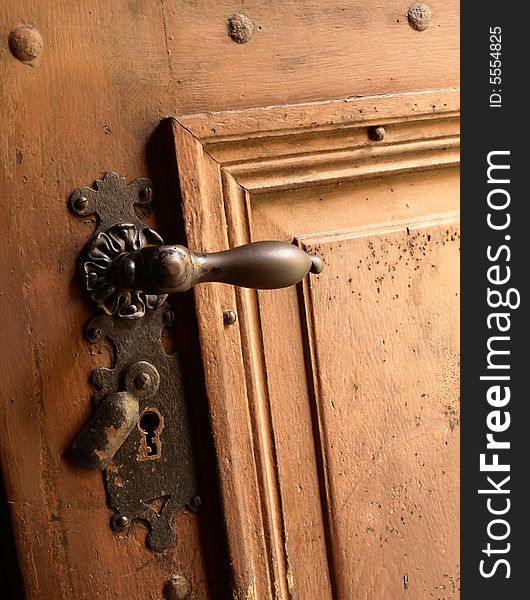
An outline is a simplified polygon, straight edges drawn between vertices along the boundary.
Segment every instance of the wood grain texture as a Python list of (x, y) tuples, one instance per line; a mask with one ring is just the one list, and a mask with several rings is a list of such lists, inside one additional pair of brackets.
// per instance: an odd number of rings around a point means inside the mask
[[(459, 164), (459, 145), (458, 90), (445, 90), (386, 97), (373, 97), (291, 106), (207, 114), (181, 117), (178, 123), (203, 143), (205, 152), (222, 165), (240, 185), (250, 192), (257, 193), (286, 189), (312, 187), (340, 181), (363, 180), (392, 173), (403, 173), (447, 167)], [(386, 133), (383, 141), (375, 143), (369, 139), (369, 130), (375, 125), (384, 126)], [(398, 117), (400, 110), (405, 116)]]
[[(150, 175), (158, 191), (158, 206), (145, 220), (162, 232), (168, 242), (186, 242), (180, 219), (178, 187), (170, 173), (156, 127), (168, 115), (236, 109), (213, 117), (219, 131), (190, 134), (186, 120), (177, 137), (189, 245), (214, 250), (254, 236), (245, 211), (251, 196), (205, 147), (216, 143), (215, 152), (233, 152), (225, 138), (234, 136), (235, 160), (259, 163), (262, 151), (274, 169), (260, 178), (252, 166), (253, 203), (269, 184), (271, 195), (261, 194), (261, 207), (276, 205), (275, 190), (284, 188), (306, 195), (314, 176), (304, 171), (302, 155), (293, 169), (289, 164), (291, 132), (301, 130), (295, 142), (317, 161), (320, 148), (322, 183), (331, 183), (334, 152), (352, 152), (351, 160), (366, 152), (365, 126), (379, 123), (379, 114), (352, 118), (358, 97), (375, 95), (391, 139), (406, 146), (423, 126), (433, 147), (428, 171), (441, 160), (454, 165), (455, 92), (437, 92), (432, 113), (426, 103), (417, 119), (405, 93), (395, 103), (393, 93), (458, 87), (458, 2), (432, 0), (433, 27), (420, 34), (406, 24), (407, 1), (362, 2), (346, 7), (341, 2), (313, 0), (244, 3), (162, 0), (153, 3), (136, 0), (51, 1), (7, 0), (2, 3), (0, 29), (0, 110), (4, 127), (0, 142), (0, 206), (2, 270), (0, 274), (1, 350), (0, 459), (28, 598), (159, 598), (166, 577), (178, 571), (190, 578), (195, 598), (224, 597), (224, 544), (218, 526), (215, 474), (204, 424), (207, 410), (199, 385), (196, 400), (205, 500), (199, 517), (182, 512), (175, 521), (179, 540), (174, 550), (159, 555), (145, 551), (143, 530), (136, 528), (126, 540), (110, 532), (101, 476), (82, 472), (69, 460), (68, 447), (90, 413), (88, 373), (110, 361), (106, 350), (87, 345), (80, 332), (92, 309), (85, 303), (73, 274), (76, 256), (94, 227), (92, 221), (81, 222), (66, 211), (68, 194), (112, 169), (129, 179)], [(263, 365), (268, 361), (257, 325), (258, 307), (254, 295), (216, 286), (200, 289), (201, 340), (211, 397), (210, 409), (225, 502), (236, 593), (242, 598), (285, 597), (295, 585), (326, 591), (329, 580), (319, 497), (303, 494), (310, 527), (283, 508), (293, 504), (275, 466), (275, 436), (255, 439), (256, 432), (279, 430), (273, 403), (268, 401)], [(43, 52), (34, 66), (21, 63), (10, 53), (7, 42), (11, 29), (30, 22), (43, 36)], [(243, 10), (256, 22), (257, 34), (246, 44), (234, 44), (226, 34), (226, 18), (236, 10)], [(181, 341), (175, 340), (194, 382), (202, 377), (194, 368), (192, 318), (181, 317)], [(294, 449), (311, 431), (306, 404), (292, 415), (297, 433), (288, 449)], [(288, 240), (297, 227), (274, 211), (262, 223)], [(242, 315), (242, 326), (226, 331), (222, 323), (222, 308), (236, 306)], [(346, 101), (247, 112), (238, 109), (340, 98)], [(308, 491), (319, 476), (316, 464), (303, 472)], [(190, 297), (175, 302), (178, 315), (192, 309)], [(381, 209), (390, 218), (394, 207), (408, 215), (404, 200)], [(313, 197), (309, 230), (318, 220), (318, 197)], [(404, 154), (408, 172), (417, 172), (418, 165)], [(311, 457), (309, 445), (298, 455), (302, 462)], [(252, 347), (252, 355), (242, 356), (241, 346)], [(197, 128), (210, 117), (193, 117)], [(337, 184), (352, 175), (333, 174)], [(300, 332), (292, 340), (303, 349)], [(294, 201), (289, 210), (304, 212)], [(299, 173), (290, 183), (288, 172)], [(445, 141), (436, 143), (436, 130)], [(342, 210), (349, 202), (337, 199)], [(381, 158), (392, 165), (388, 152)]]
[[(197, 249), (213, 251), (260, 239), (304, 240), (324, 235), (378, 239), (380, 228), (397, 227), (400, 236), (418, 220), (438, 223), (458, 219), (458, 141), (457, 92), (449, 90), (423, 94), (352, 100), (347, 103), (316, 103), (298, 107), (280, 107), (184, 117), (173, 122), (186, 226), (191, 243)], [(375, 585), (370, 579), (364, 587), (351, 574), (357, 569), (345, 544), (354, 548), (357, 522), (351, 517), (343, 537), (335, 535), (340, 511), (327, 499), (332, 487), (356, 478), (354, 472), (343, 473), (336, 463), (326, 476), (329, 440), (322, 434), (316, 381), (332, 389), (342, 370), (355, 365), (355, 354), (345, 350), (339, 370), (330, 355), (323, 365), (311, 356), (311, 330), (296, 288), (260, 293), (217, 286), (199, 286), (195, 291), (207, 388), (219, 464), (226, 527), (228, 534), (235, 593), (238, 598), (371, 598)], [(457, 534), (455, 513), (458, 439), (454, 436), (449, 454), (443, 456), (450, 494), (445, 504), (431, 504), (428, 522), (449, 516), (444, 535)], [(353, 311), (353, 297), (337, 297), (335, 284), (329, 283), (331, 300), (326, 309), (334, 320), (322, 335), (330, 354), (338, 352), (333, 332), (342, 325), (336, 319)], [(452, 567), (439, 561), (421, 577), (425, 589), (445, 582), (432, 579), (444, 570), (457, 589), (457, 545), (448, 545)], [(385, 582), (382, 599), (405, 591), (402, 574), (396, 585), (395, 574), (401, 566), (395, 548), (387, 558), (373, 554), (374, 572), (395, 559), (393, 578)], [(374, 122), (374, 114), (359, 108), (385, 106), (377, 115), (377, 123), (388, 125), (389, 134), (382, 143), (368, 141), (367, 130)], [(341, 277), (343, 256), (330, 255), (327, 267), (330, 281)], [(237, 309), (239, 326), (221, 327), (222, 308)], [(344, 424), (333, 422), (333, 435), (348, 435), (355, 416), (343, 413)], [(425, 314), (418, 312), (418, 330), (410, 333), (410, 343), (424, 330), (427, 311), (436, 309), (426, 300)], [(416, 394), (396, 363), (394, 371), (405, 396)], [(360, 345), (373, 342), (369, 327), (358, 332)], [(455, 286), (456, 274), (445, 271), (436, 281), (442, 286), (447, 278)], [(392, 487), (385, 470), (377, 484), (386, 490)], [(415, 265), (407, 266), (399, 280), (404, 286)], [(448, 292), (446, 300), (454, 312), (458, 300)], [(418, 466), (409, 461), (402, 473), (404, 478)], [(379, 425), (373, 439), (378, 440), (388, 432)], [(435, 430), (429, 432), (438, 445), (444, 441)], [(340, 166), (343, 155), (348, 155), (347, 171)], [(249, 545), (249, 532), (261, 533)], [(454, 264), (457, 246), (448, 251)], [(421, 103), (424, 108), (416, 113), (409, 109)], [(267, 169), (273, 163), (274, 185)], [(433, 430), (432, 410), (426, 427)], [(456, 347), (453, 337), (443, 348)], [(436, 157), (431, 154), (433, 141), (437, 144)], [(313, 367), (320, 369), (314, 379), (311, 374)], [(357, 173), (367, 163), (373, 168)], [(375, 308), (369, 318), (377, 320)], [(382, 393), (376, 400), (383, 406)]]
[(337, 597), (388, 600), (406, 596), (458, 598), (459, 574), (458, 545), (459, 513), (458, 447), (459, 419), (458, 386), (459, 321), (458, 308), (459, 235), (454, 216), (438, 221), (421, 221), (380, 229), (355, 230), (352, 234), (304, 240), (303, 247), (322, 256), (328, 267), (309, 289), (305, 300), (310, 344), (315, 410), (318, 415), (318, 450), (324, 473), (324, 509), (330, 529), (330, 544)]
[[(208, 105), (210, 110), (297, 103), (303, 101), (380, 94), (391, 94), (417, 90), (459, 87), (459, 4), (454, 0), (429, 0), (433, 16), (431, 27), (423, 32), (414, 31), (408, 24), (406, 15), (410, 2), (406, 0), (364, 1), (352, 3), (316, 0), (277, 0), (237, 3), (227, 0), (212, 3), (199, 1), (171, 2), (164, 0), (163, 4), (168, 32), (168, 53), (172, 68), (172, 76), (193, 97), (194, 111), (201, 111), (200, 105)], [(247, 44), (234, 44), (226, 34), (226, 18), (238, 10), (248, 15), (256, 25), (256, 32)]]
[[(111, 169), (130, 179), (151, 175), (159, 192), (160, 224), (169, 241), (181, 241), (178, 204), (167, 176), (159, 172), (161, 145), (152, 137), (161, 118), (178, 107), (177, 83), (172, 85), (161, 4), (134, 2), (16, 2), (2, 3), (0, 63), (0, 108), (4, 129), (0, 141), (0, 220), (2, 224), (0, 291), (2, 358), (1, 365), (0, 454), (8, 504), (11, 510), (27, 598), (160, 598), (165, 580), (174, 572), (187, 575), (198, 598), (209, 598), (212, 584), (223, 595), (224, 544), (216, 523), (215, 472), (205, 459), (204, 474), (213, 481), (210, 487), (204, 482), (204, 509), (200, 517), (184, 512), (174, 520), (179, 542), (173, 550), (160, 554), (149, 552), (144, 546), (145, 530), (137, 526), (126, 540), (111, 533), (102, 475), (82, 471), (69, 459), (70, 442), (86, 421), (91, 410), (88, 377), (93, 368), (109, 365), (109, 356), (103, 349), (91, 347), (83, 338), (83, 327), (93, 310), (82, 297), (74, 271), (78, 252), (92, 231), (94, 223), (77, 219), (67, 209), (68, 196), (77, 187), (87, 185)], [(8, 51), (8, 32), (22, 22), (31, 22), (43, 36), (43, 51), (36, 66), (23, 65)], [(208, 446), (207, 426), (199, 431), (203, 448)], [(190, 360), (185, 336), (179, 349)], [(195, 404), (205, 403), (199, 395)]]

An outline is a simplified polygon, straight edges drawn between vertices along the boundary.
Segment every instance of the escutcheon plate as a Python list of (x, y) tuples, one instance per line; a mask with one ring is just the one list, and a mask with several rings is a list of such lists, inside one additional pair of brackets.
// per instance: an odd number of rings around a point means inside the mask
[[(107, 173), (103, 179), (94, 183), (94, 188), (79, 188), (70, 197), (70, 207), (80, 216), (97, 215), (99, 220), (94, 233), (82, 251), (79, 262), (79, 269), (87, 290), (102, 312), (89, 321), (84, 334), (91, 343), (110, 343), (113, 351), (113, 368), (98, 368), (92, 375), (92, 382), (96, 390), (93, 397), (95, 407), (104, 408), (106, 402), (118, 392), (133, 392), (139, 403), (139, 420), (105, 469), (108, 504), (116, 510), (110, 525), (117, 531), (124, 531), (136, 521), (145, 524), (149, 531), (146, 542), (149, 548), (160, 551), (173, 545), (176, 537), (172, 524), (174, 513), (183, 507), (196, 509), (197, 485), (189, 419), (182, 383), (179, 355), (166, 353), (161, 341), (162, 329), (173, 324), (174, 316), (164, 296), (150, 296), (133, 290), (127, 295), (115, 288), (105, 273), (117, 254), (163, 241), (139, 220), (134, 211), (133, 204), (150, 202), (153, 197), (152, 183), (146, 179), (140, 179), (126, 185), (124, 180), (113, 173)], [(148, 389), (156, 375), (155, 393)]]

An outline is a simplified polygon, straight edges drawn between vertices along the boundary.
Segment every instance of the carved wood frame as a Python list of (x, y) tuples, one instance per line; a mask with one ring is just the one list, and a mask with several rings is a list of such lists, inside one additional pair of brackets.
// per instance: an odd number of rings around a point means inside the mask
[[(459, 90), (448, 90), (346, 99), (336, 101), (182, 116), (173, 120), (175, 151), (178, 167), (186, 232), (190, 248), (208, 253), (251, 242), (251, 200), (252, 194), (454, 166), (459, 165)], [(208, 285), (194, 288), (212, 429), (216, 448), (225, 522), (235, 598), (290, 598), (290, 584), (281, 520), (282, 506), (278, 491), (273, 433), (268, 405), (259, 320), (259, 309), (255, 292), (230, 286)], [(223, 309), (237, 307), (238, 325), (229, 327), (223, 325)], [(388, 130), (383, 142), (370, 141), (368, 131), (373, 126), (383, 126)]]

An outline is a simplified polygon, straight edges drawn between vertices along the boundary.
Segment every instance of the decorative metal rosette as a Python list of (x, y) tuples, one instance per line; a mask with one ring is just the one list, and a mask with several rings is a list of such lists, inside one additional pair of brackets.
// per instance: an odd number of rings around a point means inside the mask
[(154, 231), (148, 228), (139, 228), (133, 223), (123, 223), (115, 225), (104, 231), (97, 233), (89, 242), (82, 253), (80, 268), (88, 291), (92, 300), (108, 315), (118, 314), (121, 318), (134, 319), (142, 317), (148, 309), (157, 309), (165, 300), (168, 295), (151, 295), (139, 290), (123, 290), (118, 288), (112, 279), (111, 268), (114, 261), (119, 255), (125, 252), (132, 252), (149, 245), (158, 245), (163, 243), (162, 238)]

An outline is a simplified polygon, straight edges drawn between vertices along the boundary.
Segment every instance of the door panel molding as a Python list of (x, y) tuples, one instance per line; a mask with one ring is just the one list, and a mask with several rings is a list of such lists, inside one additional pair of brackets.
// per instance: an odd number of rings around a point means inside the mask
[[(362, 184), (372, 179), (458, 167), (459, 161), (459, 90), (450, 89), (416, 93), (346, 99), (334, 101), (183, 116), (172, 120), (175, 155), (177, 160), (185, 226), (190, 248), (210, 253), (253, 241), (252, 203), (289, 190), (301, 191), (321, 186)], [(276, 437), (267, 382), (267, 369), (260, 317), (259, 293), (229, 286), (207, 285), (194, 290), (213, 434), (216, 447), (235, 598), (290, 598), (298, 576), (311, 583), (315, 598), (331, 598), (331, 578), (324, 530), (316, 533), (308, 551), (313, 563), (306, 568), (317, 573), (294, 574), (290, 558)], [(230, 327), (223, 324), (223, 309), (236, 307), (239, 324)], [(302, 238), (307, 233), (287, 224), (282, 233), (286, 242)], [(377, 143), (369, 139), (369, 129), (376, 126), (385, 126), (385, 138)]]

